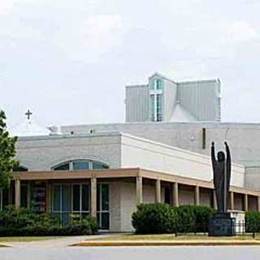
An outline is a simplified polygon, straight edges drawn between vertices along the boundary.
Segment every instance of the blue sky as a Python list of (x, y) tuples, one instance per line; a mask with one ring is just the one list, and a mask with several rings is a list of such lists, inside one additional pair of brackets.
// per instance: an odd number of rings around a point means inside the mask
[(260, 122), (260, 18), (260, 0), (231, 0), (227, 1), (195, 0), (127, 0), (69, 0), (0, 0), (0, 107), (5, 110), (11, 127), (23, 121), (25, 112), (29, 107), (34, 114), (34, 118), (42, 125), (56, 125), (113, 122), (124, 122), (124, 86), (128, 84), (145, 83), (148, 76), (157, 71), (177, 81), (199, 79), (220, 78), (222, 83), (222, 108), (223, 121)]

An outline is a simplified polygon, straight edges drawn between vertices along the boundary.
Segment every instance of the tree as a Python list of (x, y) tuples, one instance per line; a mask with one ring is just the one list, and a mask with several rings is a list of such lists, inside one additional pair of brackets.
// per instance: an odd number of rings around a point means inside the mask
[(5, 123), (6, 117), (4, 111), (0, 110), (0, 188), (8, 188), (10, 183), (12, 170), (13, 171), (16, 167), (18, 167), (19, 162), (14, 159), (16, 153), (15, 148), (15, 144), (17, 140), (17, 137), (10, 137)]

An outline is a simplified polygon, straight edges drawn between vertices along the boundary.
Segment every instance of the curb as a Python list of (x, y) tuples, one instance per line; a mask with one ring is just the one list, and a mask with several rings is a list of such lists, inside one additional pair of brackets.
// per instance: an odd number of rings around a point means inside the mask
[(252, 241), (248, 240), (242, 241), (223, 241), (225, 240), (219, 241), (144, 241), (140, 241), (136, 240), (138, 241), (82, 241), (82, 242), (71, 245), (72, 246), (97, 247), (113, 247), (134, 246), (260, 246), (260, 241)]
[(4, 243), (0, 243), (0, 248), (3, 247), (11, 247), (11, 245)]

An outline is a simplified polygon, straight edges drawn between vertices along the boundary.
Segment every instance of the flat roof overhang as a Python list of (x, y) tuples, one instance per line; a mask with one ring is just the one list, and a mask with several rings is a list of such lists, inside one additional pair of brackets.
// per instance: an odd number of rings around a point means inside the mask
[[(37, 171), (17, 172), (13, 172), (13, 180), (30, 181), (37, 181), (60, 180), (72, 180), (79, 179), (102, 178), (118, 178), (141, 177), (156, 180), (160, 180), (166, 182), (174, 183), (176, 182), (180, 184), (192, 186), (198, 186), (202, 188), (213, 189), (214, 187), (212, 181), (206, 181), (193, 178), (184, 177), (172, 174), (149, 170), (138, 168), (120, 168), (116, 169), (90, 170), (64, 171)], [(241, 193), (246, 194), (254, 196), (260, 196), (260, 191), (253, 190), (234, 186), (230, 186), (230, 192)]]

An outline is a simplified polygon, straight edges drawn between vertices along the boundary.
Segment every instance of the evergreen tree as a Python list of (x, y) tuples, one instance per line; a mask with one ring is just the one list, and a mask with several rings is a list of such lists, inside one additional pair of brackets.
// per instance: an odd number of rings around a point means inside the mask
[(15, 148), (15, 144), (17, 140), (17, 137), (10, 137), (5, 123), (6, 117), (4, 111), (0, 110), (0, 188), (8, 188), (10, 183), (11, 175), (12, 171), (17, 167), (18, 167), (18, 163), (19, 162), (14, 159), (16, 153)]

